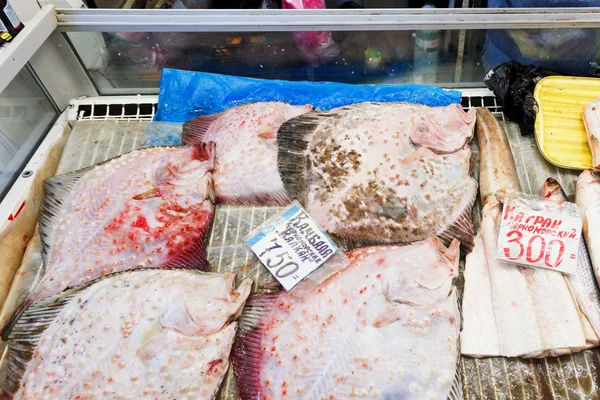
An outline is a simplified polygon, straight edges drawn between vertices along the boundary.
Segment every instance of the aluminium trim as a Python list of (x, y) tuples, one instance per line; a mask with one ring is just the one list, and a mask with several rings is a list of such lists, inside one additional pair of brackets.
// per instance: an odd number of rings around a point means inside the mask
[(481, 29), (586, 28), (600, 28), (600, 8), (578, 9), (553, 9), (539, 11), (518, 9), (501, 10), (479, 9), (470, 9), (466, 12), (459, 9), (424, 9), (414, 12), (386, 10), (298, 10), (249, 12), (241, 13), (228, 10), (149, 10), (142, 12), (138, 10), (121, 10), (117, 13), (112, 10), (57, 10), (58, 30), (68, 32), (267, 32), (312, 31), (316, 30), (341, 31), (419, 30), (426, 29), (436, 30)]

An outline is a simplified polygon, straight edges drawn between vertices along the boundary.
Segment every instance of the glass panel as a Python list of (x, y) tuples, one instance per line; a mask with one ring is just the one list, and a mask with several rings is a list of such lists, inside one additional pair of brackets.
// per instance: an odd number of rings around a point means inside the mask
[(482, 86), (482, 80), (489, 69), (512, 59), (524, 64), (532, 64), (569, 75), (594, 76), (597, 70), (596, 58), (600, 48), (600, 29), (531, 29), (527, 30), (453, 30), (387, 31), (315, 32), (221, 33), (68, 33), (101, 94), (157, 93), (161, 68), (167, 67), (252, 77), (298, 80), (333, 81), (359, 84), (388, 83), (424, 83), (456, 87)]
[[(283, 33), (279, 32), (230, 34), (226, 33), (81, 33), (75, 32), (67, 34), (101, 94), (157, 93), (161, 69), (167, 67), (252, 77), (320, 81), (333, 81), (358, 84), (419, 82), (450, 86), (480, 84), (485, 72), (481, 64), (481, 51), (485, 33), (481, 31), (453, 31), (375, 31), (324, 32), (317, 34), (311, 32)], [(461, 47), (466, 45), (469, 55), (462, 61), (474, 63), (468, 68), (457, 64), (457, 55)]]
[(58, 113), (26, 66), (13, 80), (4, 91), (0, 93), (0, 199), (2, 199), (12, 183), (16, 179), (44, 136), (48, 131), (57, 117)]

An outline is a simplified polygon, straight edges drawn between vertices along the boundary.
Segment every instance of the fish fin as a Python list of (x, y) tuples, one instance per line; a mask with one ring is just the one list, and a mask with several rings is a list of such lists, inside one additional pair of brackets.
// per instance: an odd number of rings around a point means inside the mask
[(205, 141), (205, 138), (209, 131), (213, 123), (222, 117), (223, 113), (216, 113), (218, 114), (207, 115), (195, 118), (188, 121), (183, 125), (182, 142), (186, 145), (191, 145), (200, 143)]
[(192, 246), (164, 264), (161, 268), (193, 269), (207, 272), (211, 272), (211, 267), (205, 256), (204, 247), (204, 237), (203, 237), (196, 240)]
[(290, 198), (285, 190), (280, 190), (268, 193), (264, 192), (260, 193), (255, 193), (250, 196), (224, 196), (218, 193), (216, 197), (217, 204), (241, 205), (254, 206), (263, 206), (267, 205), (285, 207), (291, 202)]
[(401, 319), (404, 315), (403, 308), (395, 304), (391, 305), (379, 315), (377, 317), (373, 323), (374, 328), (382, 328), (392, 324)]
[(409, 164), (424, 157), (433, 155), (435, 154), (433, 151), (426, 147), (418, 147), (418, 148), (406, 157), (405, 158), (401, 160), (400, 164), (404, 165)]
[(462, 376), (462, 371), (460, 363), (462, 358), (460, 355), (461, 354), (460, 347), (460, 340), (458, 340), (458, 350), (457, 354), (459, 355), (456, 359), (456, 368), (454, 377), (450, 391), (448, 395), (447, 400), (460, 400), (464, 399)]
[(432, 244), (447, 258), (449, 262), (458, 267), (458, 263), (460, 258), (460, 243), (457, 239), (453, 239), (448, 247), (443, 244), (439, 238), (433, 237), (431, 240)]
[(37, 303), (27, 309), (14, 324), (13, 329), (5, 340), (8, 342), (8, 369), (3, 393), (5, 397), (11, 398), (19, 390), (24, 373), (25, 374), (28, 364), (32, 358), (42, 332), (50, 325), (65, 305), (78, 290), (74, 289), (51, 298)]
[(90, 170), (95, 167), (90, 167), (77, 171), (56, 176), (45, 180), (44, 182), (46, 194), (40, 205), (39, 222), (39, 233), (42, 244), (42, 257), (45, 265), (46, 263), (48, 254), (53, 245), (55, 238), (55, 231), (60, 213), (63, 204), (70, 196), (74, 188), (82, 177)]
[(321, 123), (335, 113), (324, 113), (310, 112), (291, 119), (281, 125), (277, 134), (278, 156), (278, 167), (285, 189), (289, 195), (290, 199), (296, 199), (302, 204), (306, 204), (308, 193), (308, 178), (311, 167), (309, 162), (308, 151), (310, 140)]
[(147, 191), (133, 196), (133, 200), (145, 200), (153, 198), (160, 197), (160, 193), (158, 189), (154, 188)]
[(279, 298), (279, 294), (263, 294), (252, 296), (247, 302), (243, 313), (238, 322), (238, 333), (235, 340), (232, 352), (232, 362), (233, 370), (240, 393), (242, 399), (251, 399), (258, 398), (260, 391), (260, 364), (262, 356), (261, 343), (266, 320)]
[(3, 341), (7, 341), (10, 334), (14, 327), (14, 326), (19, 319), (34, 302), (28, 295), (15, 311), (3, 329), (1, 336)]
[(474, 246), (474, 227), (472, 219), (472, 209), (476, 199), (476, 195), (468, 204), (460, 215), (458, 219), (454, 222), (442, 232), (436, 235), (447, 245), (450, 244), (454, 239), (458, 239), (464, 251), (468, 253), (471, 252)]

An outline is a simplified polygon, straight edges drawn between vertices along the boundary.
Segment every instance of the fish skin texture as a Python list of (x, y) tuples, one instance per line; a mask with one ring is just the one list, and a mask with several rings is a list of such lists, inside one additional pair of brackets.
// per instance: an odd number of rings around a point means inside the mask
[(479, 179), (481, 198), (483, 204), (485, 204), (487, 198), (495, 194), (499, 191), (513, 190), (520, 192), (521, 188), (509, 143), (508, 138), (499, 122), (487, 108), (477, 108), (477, 115), (476, 134), (480, 152), (480, 168)]
[(472, 137), (474, 126), (474, 109), (465, 114), (459, 106), (433, 107), (404, 103), (361, 103), (324, 112), (308, 113), (284, 123), (279, 132), (279, 167), (289, 194), (303, 203), (311, 215), (327, 232), (353, 247), (374, 244), (412, 243), (437, 234), (448, 243), (455, 237), (468, 249), (472, 246), (473, 232), (470, 220), (471, 210), (477, 194), (477, 183), (470, 175), (470, 149), (465, 145)]
[[(579, 306), (582, 325), (586, 326), (586, 341), (591, 348), (600, 345), (600, 292), (584, 239), (582, 238), (579, 245), (579, 249), (575, 274), (563, 276), (567, 281)], [(541, 194), (542, 197), (553, 201), (560, 202), (568, 201), (566, 194), (558, 182), (552, 178), (548, 178), (544, 184)]]
[[(237, 322), (230, 322), (241, 309), (251, 290), (252, 281), (244, 281), (236, 291), (233, 287), (235, 274), (209, 274), (186, 270), (157, 270), (147, 269), (116, 274), (102, 279), (67, 296), (62, 294), (35, 305), (23, 315), (9, 341), (9, 351), (25, 350), (32, 358), (23, 365), (22, 379), (18, 379), (16, 360), (11, 358), (12, 365), (9, 369), (13, 383), (20, 380), (19, 388), (10, 393), (11, 383), (5, 390), (5, 394), (16, 399), (65, 399), (144, 398), (161, 399), (186, 398), (214, 398), (228, 365), (228, 357), (237, 327)], [(19, 332), (40, 325), (39, 320), (50, 311), (56, 314), (45, 316), (44, 329), (38, 339), (19, 340)], [(10, 353), (17, 358), (22, 357), (22, 353)], [(185, 315), (180, 315), (179, 310), (186, 310)]]
[(583, 119), (586, 131), (587, 140), (592, 154), (592, 162), (593, 168), (600, 168), (600, 140), (599, 142), (600, 134), (600, 98), (599, 98), (585, 105), (583, 113)]
[(576, 202), (582, 212), (583, 222), (583, 233), (593, 268), (594, 273), (598, 282), (600, 282), (600, 178), (599, 173), (591, 170), (584, 170), (578, 178), (576, 188)]
[(297, 299), (285, 292), (275, 295), (259, 295), (250, 299), (240, 321), (240, 332), (234, 346), (232, 362), (242, 399), (338, 399), (364, 397), (384, 399), (399, 398), (444, 399), (448, 397), (455, 377), (460, 320), (453, 280), (458, 273), (459, 245), (457, 241), (447, 250), (436, 237), (412, 245), (360, 248), (348, 253), (351, 265), (320, 285), (311, 293)]
[(295, 106), (280, 102), (259, 102), (233, 107), (217, 114), (195, 118), (184, 124), (182, 139), (185, 144), (193, 144), (205, 141), (214, 141), (217, 146), (217, 155), (213, 174), (217, 199), (218, 203), (261, 205), (274, 205), (285, 206), (290, 202), (277, 169), (277, 131), (283, 122), (312, 110), (311, 105)]
[[(45, 255), (45, 273), (28, 297), (28, 301), (37, 301), (104, 275), (128, 269), (148, 267), (157, 268), (165, 266), (187, 251), (195, 247), (202, 249), (204, 237), (210, 227), (214, 211), (211, 171), (214, 163), (214, 145), (199, 145), (191, 147), (158, 147), (134, 151), (95, 167), (84, 174), (55, 210), (49, 205), (42, 213), (56, 213), (48, 224), (55, 227), (43, 237)], [(205, 269), (207, 264), (204, 258), (187, 261), (198, 269)]]

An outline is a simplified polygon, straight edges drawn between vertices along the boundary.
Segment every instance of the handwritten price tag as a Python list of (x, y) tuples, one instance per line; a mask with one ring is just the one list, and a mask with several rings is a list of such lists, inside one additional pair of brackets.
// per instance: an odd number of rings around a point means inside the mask
[(500, 227), (496, 258), (503, 261), (555, 270), (567, 274), (574, 274), (576, 270), (579, 245), (581, 234), (582, 223), (579, 217), (564, 214), (541, 211), (535, 211), (531, 209), (505, 204)]
[(321, 229), (298, 203), (294, 202), (274, 221), (270, 221), (260, 227), (260, 231), (248, 238), (248, 244), (261, 261), (286, 290), (290, 290), (308, 275), (314, 271), (336, 252), (338, 248), (333, 242)]

